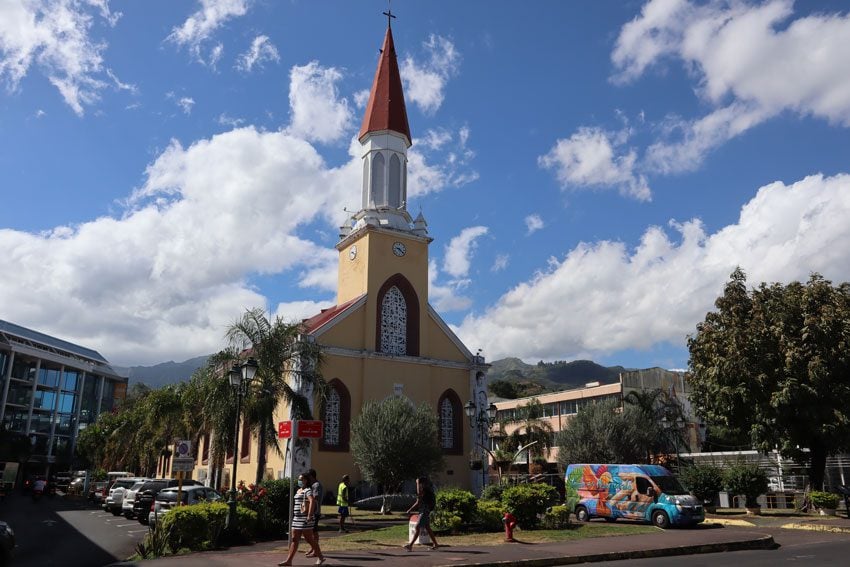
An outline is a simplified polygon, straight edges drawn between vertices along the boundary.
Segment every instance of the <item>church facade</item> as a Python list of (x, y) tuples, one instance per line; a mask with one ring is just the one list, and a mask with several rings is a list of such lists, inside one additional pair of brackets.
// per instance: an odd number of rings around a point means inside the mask
[[(293, 447), (281, 439), (281, 449), (293, 449), (295, 475), (312, 466), (329, 487), (347, 473), (355, 483), (362, 478), (350, 454), (351, 423), (366, 402), (400, 395), (414, 404), (428, 403), (439, 418), (439, 439), (446, 467), (433, 478), (438, 484), (480, 490), (483, 479), (480, 471), (470, 471), (470, 456), (479, 444), (486, 446), (486, 428), (480, 426), (488, 407), (484, 375), (487, 367), (482, 357), (471, 353), (428, 302), (428, 272), (429, 246), (432, 240), (421, 212), (414, 220), (407, 210), (407, 152), (412, 142), (391, 28), (388, 26), (359, 136), (362, 149), (362, 208), (340, 227), (338, 282), (336, 305), (303, 322), (303, 340), (314, 341), (320, 346), (323, 358), (320, 370), (330, 389), (323, 401), (298, 383), (292, 386), (313, 401), (313, 416), (323, 421), (324, 437)], [(257, 454), (256, 438), (240, 452), (239, 480), (253, 481), (256, 464), (249, 466)], [(270, 451), (265, 476), (278, 478), (292, 474), (286, 459)], [(276, 421), (290, 419), (290, 407), (279, 406)], [(468, 421), (463, 408), (471, 400), (477, 413)], [(208, 471), (201, 470), (199, 477), (207, 477)]]

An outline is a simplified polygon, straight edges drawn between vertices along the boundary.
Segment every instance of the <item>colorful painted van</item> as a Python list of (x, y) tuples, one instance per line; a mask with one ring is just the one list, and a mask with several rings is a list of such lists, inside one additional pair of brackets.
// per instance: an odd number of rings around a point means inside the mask
[(566, 471), (566, 503), (574, 512), (578, 521), (587, 521), (597, 516), (613, 522), (619, 518), (647, 521), (660, 528), (667, 528), (673, 525), (694, 525), (704, 521), (704, 510), (701, 502), (685, 490), (671, 472), (661, 466), (653, 465), (605, 464), (570, 464)]

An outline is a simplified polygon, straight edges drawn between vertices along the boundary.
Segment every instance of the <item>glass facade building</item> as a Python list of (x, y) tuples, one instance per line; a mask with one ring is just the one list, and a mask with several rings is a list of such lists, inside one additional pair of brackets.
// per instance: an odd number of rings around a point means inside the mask
[(33, 447), (26, 466), (33, 472), (41, 473), (49, 470), (67, 470), (72, 464), (76, 437), (81, 429), (94, 422), (101, 413), (113, 410), (125, 398), (128, 379), (119, 375), (98, 352), (0, 319), (0, 383), (2, 387), (0, 401), (0, 423), (5, 431), (27, 435)]

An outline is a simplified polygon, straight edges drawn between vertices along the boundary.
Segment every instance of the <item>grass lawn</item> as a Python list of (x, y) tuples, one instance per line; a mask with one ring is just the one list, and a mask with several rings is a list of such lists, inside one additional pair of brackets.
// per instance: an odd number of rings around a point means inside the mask
[[(518, 531), (514, 534), (516, 539), (524, 543), (542, 543), (567, 541), (591, 537), (601, 537), (650, 533), (654, 533), (658, 530), (650, 525), (594, 523), (575, 525), (568, 529), (558, 530), (548, 530)], [(324, 551), (377, 550), (389, 547), (401, 547), (408, 539), (408, 524), (400, 525), (344, 535), (339, 537), (323, 538), (320, 545)], [(503, 532), (437, 536), (440, 546), (460, 547), (465, 546), (493, 546), (505, 544)]]

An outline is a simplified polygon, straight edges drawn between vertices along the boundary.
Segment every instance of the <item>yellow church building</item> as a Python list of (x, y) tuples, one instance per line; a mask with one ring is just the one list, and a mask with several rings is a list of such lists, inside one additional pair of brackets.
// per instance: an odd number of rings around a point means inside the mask
[[(294, 474), (312, 467), (329, 487), (347, 473), (355, 483), (362, 478), (350, 454), (350, 423), (367, 401), (403, 396), (415, 404), (427, 402), (439, 417), (439, 436), (446, 467), (433, 478), (437, 484), (480, 491), (483, 480), (480, 471), (470, 471), (470, 454), (476, 450), (476, 442), (486, 446), (486, 427), (480, 427), (488, 406), (484, 376), (487, 367), (482, 356), (472, 354), (429, 303), (428, 271), (430, 236), (421, 212), (414, 220), (407, 210), (407, 152), (412, 143), (392, 32), (388, 26), (359, 135), (362, 152), (362, 207), (340, 228), (338, 278), (336, 305), (302, 322), (304, 340), (317, 342), (324, 358), (320, 370), (329, 387), (325, 400), (321, 402), (298, 384), (292, 385), (313, 400), (313, 416), (323, 421), (323, 438), (312, 440), (308, 450), (294, 450)], [(242, 435), (238, 480), (253, 481), (256, 465), (257, 441)], [(266, 477), (279, 478), (292, 474), (284, 457), (269, 452)], [(201, 480), (212, 477), (203, 454), (199, 454), (195, 477)], [(290, 407), (282, 405), (277, 411), (276, 421), (290, 419)], [(476, 414), (467, 421), (464, 405), (473, 402)], [(229, 486), (229, 471), (224, 471), (223, 486)]]

